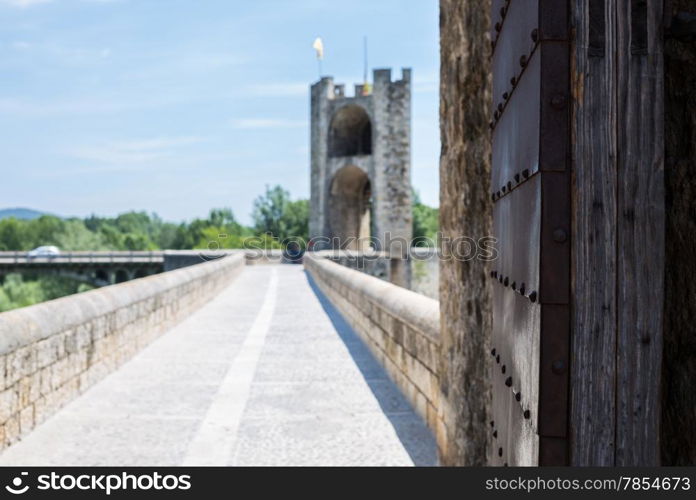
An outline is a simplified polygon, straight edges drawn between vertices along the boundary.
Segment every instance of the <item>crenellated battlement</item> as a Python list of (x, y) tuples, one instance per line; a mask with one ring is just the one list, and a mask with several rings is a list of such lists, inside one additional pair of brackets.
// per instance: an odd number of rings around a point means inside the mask
[(392, 85), (410, 85), (412, 72), (411, 68), (402, 68), (401, 79), (392, 81), (392, 70), (389, 68), (379, 68), (373, 70), (373, 84), (360, 83), (354, 85), (353, 95), (349, 95), (346, 91), (346, 85), (343, 83), (334, 83), (333, 77), (329, 76), (324, 76), (317, 82), (312, 85), (312, 93), (317, 92), (324, 93), (326, 99), (347, 99), (371, 96), (376, 86), (377, 87)]

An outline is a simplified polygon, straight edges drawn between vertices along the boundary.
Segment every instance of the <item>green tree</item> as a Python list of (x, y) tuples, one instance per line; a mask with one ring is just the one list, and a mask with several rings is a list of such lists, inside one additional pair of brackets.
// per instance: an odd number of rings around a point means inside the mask
[(25, 251), (43, 245), (59, 245), (59, 238), (66, 230), (66, 222), (58, 217), (45, 215), (33, 220), (22, 221), (25, 227), (24, 241), (23, 243)]
[(160, 249), (174, 249), (174, 242), (176, 238), (178, 225), (173, 223), (163, 222), (158, 226), (158, 229), (153, 238), (156, 247)]
[(85, 284), (57, 276), (25, 276), (15, 273), (6, 275), (0, 287), (0, 312), (27, 306), (64, 296), (92, 289), (90, 285)]
[(25, 231), (24, 232), (25, 226), (21, 223), (23, 222), (13, 218), (0, 220), (0, 250), (9, 251), (24, 250), (26, 242)]
[[(75, 219), (67, 221), (62, 221), (60, 232), (51, 237), (51, 243), (66, 251), (85, 251), (90, 250), (95, 251), (108, 249), (101, 235), (91, 231), (87, 228), (82, 220)], [(46, 243), (37, 243), (36, 246), (38, 246)]]
[(302, 199), (289, 202), (285, 214), (285, 218), (288, 237), (293, 238), (300, 238), (304, 241), (309, 240), (309, 200), (303, 199)]
[[(237, 222), (230, 208), (212, 209), (207, 219), (195, 219), (188, 223), (183, 223), (176, 227), (167, 228), (173, 232), (170, 233), (171, 245), (165, 248), (180, 249), (206, 248), (210, 245), (221, 244), (221, 248), (241, 248), (244, 237), (250, 236), (252, 231)], [(225, 240), (223, 245), (217, 240)], [(221, 239), (220, 235), (227, 235)]]
[(308, 238), (308, 229), (309, 207), (307, 200), (301, 200), (291, 201), (289, 192), (277, 185), (272, 188), (267, 186), (264, 195), (258, 197), (254, 202), (252, 217), (254, 222), (254, 228), (258, 234), (269, 234), (281, 241), (288, 239), (302, 238), (305, 242)]
[(420, 246), (424, 246), (425, 242), (423, 239), (427, 238), (433, 242), (437, 242), (437, 234), (439, 230), (439, 209), (428, 206), (422, 203), (418, 193), (414, 190), (412, 194), (413, 204), (412, 202), (413, 222), (413, 236), (414, 240), (421, 240), (415, 242)]
[(45, 300), (39, 281), (25, 282), (20, 274), (11, 273), (6, 276), (3, 283), (0, 294), (0, 309), (5, 310), (28, 306)]
[(226, 227), (216, 226), (209, 226), (202, 230), (202, 235), (199, 241), (193, 248), (205, 249), (214, 251), (220, 249), (237, 249), (244, 248), (244, 243), (248, 236), (238, 233), (234, 234), (227, 231)]

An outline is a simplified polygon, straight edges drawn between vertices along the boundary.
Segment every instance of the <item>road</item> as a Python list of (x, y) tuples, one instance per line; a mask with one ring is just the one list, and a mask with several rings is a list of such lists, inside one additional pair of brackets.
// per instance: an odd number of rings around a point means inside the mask
[(0, 454), (1, 465), (169, 466), (184, 465), (436, 465), (434, 437), (356, 335), (314, 285), (301, 266), (293, 265), (247, 266), (237, 280), (213, 300), (157, 339), (131, 360), (69, 404), (19, 442)]

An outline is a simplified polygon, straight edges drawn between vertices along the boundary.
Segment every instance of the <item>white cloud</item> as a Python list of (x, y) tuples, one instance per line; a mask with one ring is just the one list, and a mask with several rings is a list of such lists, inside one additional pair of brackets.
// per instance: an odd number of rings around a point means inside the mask
[(86, 146), (69, 151), (70, 156), (83, 160), (94, 162), (120, 165), (145, 163), (170, 157), (180, 148), (205, 141), (205, 138), (193, 136), (182, 136), (180, 137), (160, 137), (148, 139), (109, 142), (94, 146)]
[(421, 76), (417, 73), (415, 73), (413, 87), (414, 92), (418, 93), (422, 93), (439, 92), (439, 75), (435, 73), (425, 74)]
[(48, 3), (52, 2), (52, 0), (0, 0), (0, 3), (11, 6), (15, 7), (24, 8), (39, 4)]
[[(51, 3), (55, 0), (0, 0), (0, 4), (15, 7), (24, 8), (32, 6), (42, 4)], [(122, 0), (81, 0), (82, 2), (89, 3), (114, 3)]]
[(72, 97), (47, 99), (34, 99), (22, 97), (0, 97), (0, 112), (25, 117), (65, 115), (73, 116), (77, 114), (82, 115), (112, 113), (131, 111), (142, 112), (146, 110), (193, 102), (197, 96), (193, 97), (187, 93), (171, 90), (167, 92), (163, 91), (156, 95), (144, 93), (132, 96), (122, 92), (107, 92), (76, 98)]
[(286, 83), (272, 83), (249, 85), (248, 88), (248, 92), (254, 95), (268, 97), (286, 97), (307, 96), (309, 92), (309, 84), (306, 82), (290, 82)]
[(44, 116), (68, 114), (70, 115), (79, 114), (102, 113), (115, 112), (133, 108), (126, 103), (115, 102), (106, 98), (101, 99), (91, 98), (58, 100), (44, 101), (34, 100), (30, 100), (22, 98), (0, 98), (0, 112), (22, 116)]
[(232, 124), (235, 128), (242, 129), (267, 129), (290, 128), (299, 128), (308, 126), (308, 122), (304, 120), (293, 120), (273, 118), (248, 118), (244, 119), (238, 119), (232, 120)]
[(141, 56), (135, 56), (133, 67), (120, 73), (120, 78), (125, 81), (144, 80), (149, 82), (162, 80), (169, 82), (173, 78), (180, 78), (185, 74), (187, 78), (194, 77), (213, 71), (225, 71), (234, 66), (242, 65), (248, 60), (242, 53), (220, 52), (208, 52), (201, 50), (188, 49), (146, 54)]
[(414, 92), (419, 93), (431, 93), (439, 91), (439, 82), (416, 82), (414, 85)]
[[(91, 47), (87, 48), (70, 46), (63, 45), (52, 42), (32, 42), (25, 40), (16, 40), (9, 43), (8, 46), (20, 53), (18, 62), (22, 62), (25, 66), (29, 64), (34, 67), (44, 64), (58, 63), (63, 66), (67, 67), (84, 66), (93, 66), (101, 61), (110, 57), (113, 51), (108, 47)], [(26, 54), (31, 50), (31, 59), (28, 59)]]

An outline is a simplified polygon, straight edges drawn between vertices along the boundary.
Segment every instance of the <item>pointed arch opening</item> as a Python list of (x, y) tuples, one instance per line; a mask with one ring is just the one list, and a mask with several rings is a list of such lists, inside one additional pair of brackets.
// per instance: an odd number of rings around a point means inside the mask
[(372, 127), (370, 119), (365, 109), (360, 106), (354, 105), (349, 105), (339, 109), (332, 118), (329, 130), (328, 153), (330, 157), (340, 157), (372, 154)]
[(334, 176), (331, 183), (329, 205), (329, 220), (332, 236), (338, 239), (338, 246), (343, 249), (364, 250), (369, 248), (371, 233), (371, 222), (372, 189), (368, 175), (357, 166), (349, 165), (338, 170)]

